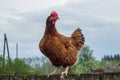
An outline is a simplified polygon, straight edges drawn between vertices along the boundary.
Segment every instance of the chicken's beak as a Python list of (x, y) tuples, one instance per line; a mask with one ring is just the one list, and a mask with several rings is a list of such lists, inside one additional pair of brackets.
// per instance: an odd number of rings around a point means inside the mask
[(54, 18), (57, 20), (59, 20), (59, 17), (57, 16)]
[(59, 16), (57, 19), (60, 20)]

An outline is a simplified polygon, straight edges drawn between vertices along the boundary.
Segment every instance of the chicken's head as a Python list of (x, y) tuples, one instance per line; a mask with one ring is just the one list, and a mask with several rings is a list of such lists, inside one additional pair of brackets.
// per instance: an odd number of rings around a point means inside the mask
[(52, 11), (50, 15), (50, 21), (52, 21), (52, 24), (55, 24), (57, 20), (58, 19), (59, 19), (57, 12), (53, 11)]

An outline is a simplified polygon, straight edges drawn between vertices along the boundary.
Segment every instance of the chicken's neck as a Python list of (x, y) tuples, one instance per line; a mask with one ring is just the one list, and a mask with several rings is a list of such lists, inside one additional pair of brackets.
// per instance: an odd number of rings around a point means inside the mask
[(46, 27), (45, 34), (48, 35), (54, 36), (58, 34), (57, 30), (55, 26), (55, 24), (46, 24)]

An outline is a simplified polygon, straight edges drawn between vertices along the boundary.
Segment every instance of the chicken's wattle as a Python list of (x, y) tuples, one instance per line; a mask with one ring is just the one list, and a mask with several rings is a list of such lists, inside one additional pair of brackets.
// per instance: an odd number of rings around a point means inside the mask
[(52, 24), (55, 24), (56, 22), (56, 20), (54, 20), (53, 19)]

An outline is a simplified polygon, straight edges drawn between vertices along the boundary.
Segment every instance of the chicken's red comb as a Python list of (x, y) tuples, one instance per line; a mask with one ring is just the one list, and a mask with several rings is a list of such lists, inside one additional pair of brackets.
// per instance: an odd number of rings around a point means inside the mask
[(57, 12), (53, 11), (52, 11), (50, 15), (57, 16), (58, 16)]

